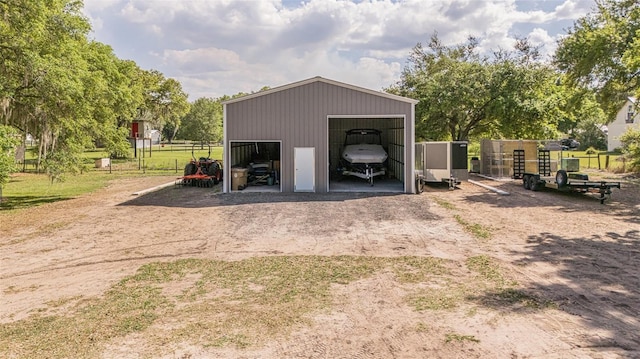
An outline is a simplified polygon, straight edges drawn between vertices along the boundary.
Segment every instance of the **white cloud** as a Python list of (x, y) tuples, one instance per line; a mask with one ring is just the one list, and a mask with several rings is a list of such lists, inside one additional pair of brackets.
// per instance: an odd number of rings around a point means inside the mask
[(84, 8), (86, 12), (93, 13), (103, 11), (118, 4), (124, 0), (84, 0)]
[(162, 60), (165, 66), (171, 66), (182, 72), (186, 73), (190, 71), (196, 73), (207, 70), (226, 71), (236, 68), (248, 66), (248, 64), (242, 61), (237, 53), (229, 50), (213, 48), (201, 48), (192, 50), (166, 50), (162, 55)]
[(539, 1), (529, 0), (521, 11), (516, 0), (390, 0), (368, 1), (312, 0), (295, 4), (278, 0), (86, 0), (85, 11), (92, 20), (97, 39), (111, 45), (117, 53), (132, 59), (144, 68), (154, 68), (181, 81), (185, 90), (193, 96), (217, 97), (226, 94), (255, 91), (264, 86), (276, 86), (318, 75), (374, 89), (388, 87), (396, 81), (411, 50), (418, 42), (426, 43), (435, 31), (446, 46), (464, 42), (470, 34), (479, 38), (481, 49), (488, 51), (513, 47), (514, 36), (528, 37), (533, 44), (543, 44), (546, 50), (555, 48), (555, 40), (560, 36), (555, 28), (560, 21), (568, 21), (584, 15), (593, 4), (593, 0)]
[(594, 1), (590, 0), (566, 0), (564, 3), (556, 7), (553, 15), (555, 19), (563, 20), (566, 19), (574, 19), (585, 16), (589, 12), (593, 9), (594, 5)]

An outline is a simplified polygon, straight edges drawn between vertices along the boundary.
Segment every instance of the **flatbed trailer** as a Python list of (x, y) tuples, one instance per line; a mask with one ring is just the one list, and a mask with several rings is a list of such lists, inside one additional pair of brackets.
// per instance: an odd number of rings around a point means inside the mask
[(598, 181), (590, 181), (587, 174), (568, 172), (563, 169), (558, 170), (555, 175), (551, 175), (550, 166), (550, 158), (548, 150), (538, 150), (538, 163), (539, 173), (524, 172), (524, 163), (519, 161), (524, 161), (524, 157), (523, 150), (514, 150), (514, 178), (523, 180), (523, 187), (527, 190), (537, 191), (543, 188), (550, 188), (562, 191), (570, 191), (584, 193), (596, 193), (601, 204), (611, 196), (613, 188), (621, 188), (620, 182)]

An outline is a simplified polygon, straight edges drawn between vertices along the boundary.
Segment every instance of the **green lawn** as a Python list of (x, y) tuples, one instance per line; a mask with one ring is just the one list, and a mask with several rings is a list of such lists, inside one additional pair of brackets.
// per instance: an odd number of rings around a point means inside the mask
[[(608, 169), (611, 171), (621, 171), (623, 166), (621, 159), (622, 158), (620, 154), (614, 153), (600, 152), (600, 154), (588, 154), (584, 151), (550, 151), (551, 161), (560, 161), (561, 158), (579, 158), (581, 171), (589, 169), (601, 169), (603, 170)], [(472, 157), (480, 157), (479, 153), (476, 152), (472, 153), (470, 152), (468, 156), (469, 158), (469, 167), (470, 165), (470, 161)], [(608, 156), (608, 162), (606, 161)]]
[[(36, 174), (35, 159), (34, 153), (27, 151), (26, 165), (24, 167), (26, 173), (15, 174), (2, 190), (3, 200), (0, 206), (0, 210), (14, 210), (72, 198), (85, 193), (94, 191), (107, 185), (109, 180), (117, 178), (142, 176), (183, 174), (184, 167), (192, 158), (192, 151), (196, 158), (209, 156), (209, 146), (194, 146), (187, 144), (175, 144), (155, 145), (143, 152), (139, 151), (136, 158), (132, 149), (129, 159), (113, 159), (111, 168), (96, 169), (94, 165), (97, 159), (108, 157), (107, 153), (102, 149), (86, 151), (83, 156), (88, 172), (77, 176), (70, 176), (63, 182), (51, 183), (45, 174)], [(563, 157), (575, 157), (580, 158), (580, 170), (598, 169), (598, 155), (588, 155), (583, 151), (563, 151)], [(600, 168), (605, 169), (606, 157), (609, 156), (609, 169), (622, 168), (622, 163), (618, 161), (619, 155), (603, 153), (599, 155), (600, 159)], [(221, 146), (211, 147), (211, 158), (219, 160), (223, 159)], [(558, 160), (560, 153), (556, 152), (551, 154), (553, 160)], [(476, 155), (470, 154), (470, 158)]]
[[(579, 158), (581, 170), (590, 169), (606, 169), (607, 167), (611, 169), (622, 168), (622, 163), (618, 160), (621, 156), (618, 154), (601, 152), (600, 154), (588, 154), (584, 151), (563, 151), (562, 154), (563, 158)], [(558, 151), (553, 158), (558, 158)], [(607, 156), (608, 158), (608, 163), (607, 162)]]
[[(85, 173), (79, 175), (69, 176), (62, 182), (51, 183), (48, 177), (42, 173), (36, 173), (35, 156), (32, 152), (27, 151), (26, 165), (24, 166), (25, 172), (12, 175), (10, 181), (2, 188), (2, 202), (0, 206), (1, 211), (22, 209), (47, 203), (65, 200), (105, 187), (111, 179), (160, 175), (182, 175), (185, 166), (192, 158), (192, 148), (191, 144), (156, 145), (142, 153), (139, 151), (136, 159), (132, 150), (130, 159), (113, 159), (111, 168), (95, 168), (95, 161), (109, 156), (103, 149), (86, 151), (83, 156), (87, 169)], [(209, 148), (197, 146), (193, 150), (193, 154), (196, 158), (209, 156)], [(222, 146), (211, 147), (211, 158), (222, 160)]]
[(26, 173), (19, 173), (12, 175), (10, 181), (2, 188), (2, 201), (0, 204), (0, 211), (18, 210), (53, 202), (61, 201), (74, 198), (83, 194), (92, 192), (106, 186), (112, 180), (120, 178), (125, 178), (158, 175), (166, 175), (167, 173), (157, 172), (149, 172), (145, 174), (133, 172), (114, 172), (110, 173), (107, 171), (90, 170), (89, 172), (74, 176), (69, 176), (64, 182), (51, 182), (46, 174)]
[[(196, 158), (209, 156), (209, 148), (206, 146), (200, 146), (192, 147), (192, 144), (175, 144), (155, 145), (150, 148), (146, 148), (144, 152), (140, 149), (135, 153), (133, 149), (130, 152), (128, 159), (112, 159), (112, 171), (131, 171), (135, 170), (146, 171), (165, 171), (172, 173), (182, 173), (184, 167), (192, 158), (192, 151)], [(95, 161), (104, 158), (108, 158), (109, 154), (102, 149), (87, 150), (83, 155), (84, 163), (89, 167), (94, 167)], [(36, 172), (36, 154), (32, 151), (27, 151), (25, 163), (21, 168), (26, 172)], [(222, 161), (222, 146), (212, 146), (210, 157)]]

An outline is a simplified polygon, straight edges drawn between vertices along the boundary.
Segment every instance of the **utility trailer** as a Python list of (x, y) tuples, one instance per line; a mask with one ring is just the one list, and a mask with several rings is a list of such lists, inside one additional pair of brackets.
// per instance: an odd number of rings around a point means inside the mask
[(538, 169), (538, 173), (532, 173), (524, 171), (525, 165), (525, 155), (524, 150), (514, 150), (513, 155), (514, 162), (513, 173), (513, 178), (523, 180), (523, 187), (527, 190), (537, 191), (543, 188), (551, 188), (562, 191), (573, 191), (583, 193), (592, 193), (599, 194), (600, 203), (603, 204), (605, 200), (611, 196), (612, 188), (616, 188), (620, 189), (620, 182), (596, 181), (590, 181), (587, 174), (572, 172), (565, 169), (561, 169), (552, 174), (551, 168), (550, 151), (547, 149), (539, 149), (537, 161)]
[(416, 193), (422, 193), (425, 183), (448, 183), (449, 189), (453, 189), (463, 181), (468, 180), (468, 163), (467, 152), (468, 143), (465, 141), (434, 141), (430, 142), (419, 142), (415, 144), (415, 161)]

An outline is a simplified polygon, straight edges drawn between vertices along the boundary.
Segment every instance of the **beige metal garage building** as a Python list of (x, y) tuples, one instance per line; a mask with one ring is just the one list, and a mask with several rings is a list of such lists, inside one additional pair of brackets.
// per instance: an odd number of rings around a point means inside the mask
[[(224, 150), (225, 178), (222, 191), (227, 192), (243, 189), (243, 181), (233, 181), (233, 176), (249, 176), (248, 186), (258, 190), (289, 192), (372, 191), (414, 192), (414, 121), (416, 100), (351, 85), (319, 77), (306, 80), (232, 99), (224, 102)], [(335, 174), (346, 131), (355, 128), (373, 128), (381, 131), (382, 144), (388, 155), (386, 175), (372, 186), (358, 178), (345, 179)]]

